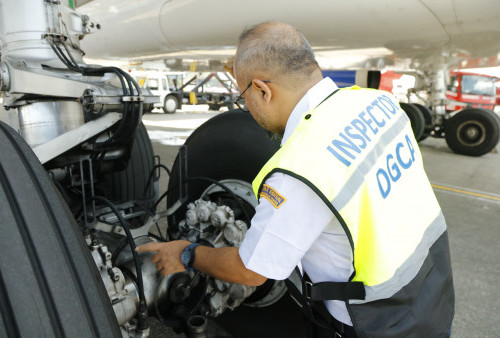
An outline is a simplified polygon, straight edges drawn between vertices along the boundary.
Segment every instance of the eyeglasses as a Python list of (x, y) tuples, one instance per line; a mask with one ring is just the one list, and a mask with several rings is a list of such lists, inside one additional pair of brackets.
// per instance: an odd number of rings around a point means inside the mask
[[(253, 80), (252, 80), (244, 90), (236, 99), (234, 102), (236, 104), (239, 109), (245, 112), (249, 112), (249, 111), (244, 102), (245, 98), (244, 100), (243, 96), (248, 89), (252, 86)], [(268, 83), (273, 83), (272, 81), (264, 80), (261, 82)]]

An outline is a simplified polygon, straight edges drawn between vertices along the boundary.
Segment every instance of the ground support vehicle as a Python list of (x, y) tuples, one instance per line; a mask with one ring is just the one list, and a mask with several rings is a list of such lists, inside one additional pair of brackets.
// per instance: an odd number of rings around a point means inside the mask
[[(99, 28), (99, 24), (58, 1), (0, 0), (0, 29), (1, 34), (0, 91), (3, 97), (0, 127), (0, 285), (0, 336), (31, 337), (39, 336), (82, 337), (146, 337), (151, 333), (147, 318), (154, 315), (165, 324), (192, 337), (205, 335), (206, 317), (221, 317), (226, 311), (246, 304), (241, 315), (234, 311), (228, 323), (237, 331), (244, 316), (255, 331), (254, 313), (265, 313), (271, 328), (290, 336), (306, 328), (299, 310), (286, 305), (286, 289), (283, 282), (270, 280), (261, 287), (251, 287), (223, 282), (196, 272), (185, 272), (162, 276), (151, 261), (151, 253), (136, 253), (135, 247), (143, 243), (183, 238), (213, 246), (240, 245), (256, 203), (250, 182), (262, 165), (278, 148), (248, 114), (241, 112), (226, 112), (209, 121), (189, 138), (170, 171), (154, 157), (151, 143), (141, 119), (142, 113), (151, 109), (158, 100), (148, 89), (140, 87), (129, 74), (117, 68), (88, 65), (83, 62), (79, 42), (87, 34)], [(164, 170), (172, 174), (170, 190), (160, 195), (157, 184), (159, 173)], [(159, 220), (169, 218), (168, 235), (154, 235), (149, 231)], [(283, 320), (281, 329), (275, 319), (280, 316), (295, 321), (291, 324)]]
[(445, 108), (449, 112), (457, 111), (466, 108), (480, 108), (490, 110), (494, 110), (496, 103), (496, 86), (495, 82), (499, 79), (494, 76), (467, 72), (457, 70), (450, 72), (450, 80), (446, 92), (446, 96), (449, 101)]
[(192, 105), (203, 104), (207, 104), (210, 110), (218, 110), (222, 107), (226, 107), (230, 110), (234, 109), (234, 101), (238, 94), (236, 83), (230, 74), (226, 72), (214, 72), (206, 74), (194, 74), (185, 81), (184, 80), (185, 73), (180, 72), (149, 71), (144, 74), (139, 74), (139, 72), (133, 72), (134, 76), (143, 87), (149, 89), (155, 95), (160, 96), (160, 101), (154, 107), (162, 108), (164, 112), (170, 114), (181, 108), (182, 104), (188, 104)]
[[(227, 72), (214, 72), (206, 74), (194, 75), (186, 81), (185, 85), (181, 87), (177, 93), (178, 97), (182, 99), (181, 103), (192, 104), (207, 104), (210, 110), (218, 110), (222, 107), (226, 107), (230, 110), (234, 109), (234, 101), (239, 94), (238, 93), (237, 84), (231, 75)], [(213, 85), (208, 86), (209, 82)], [(194, 83), (194, 87), (190, 85)]]
[(170, 114), (174, 113), (182, 106), (182, 101), (178, 96), (179, 88), (182, 87), (184, 75), (183, 72), (148, 71), (131, 71), (131, 75), (136, 79), (140, 87), (150, 90), (152, 94), (159, 97), (159, 102), (155, 103), (155, 108), (161, 108), (165, 113)]

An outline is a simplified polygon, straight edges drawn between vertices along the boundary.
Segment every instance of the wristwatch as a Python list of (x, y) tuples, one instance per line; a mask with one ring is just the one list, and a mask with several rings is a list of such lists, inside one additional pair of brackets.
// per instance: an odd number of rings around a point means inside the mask
[(196, 247), (200, 245), (199, 243), (192, 243), (185, 247), (181, 253), (181, 261), (188, 272), (189, 271), (194, 271), (193, 265), (195, 258), (195, 253), (194, 251)]

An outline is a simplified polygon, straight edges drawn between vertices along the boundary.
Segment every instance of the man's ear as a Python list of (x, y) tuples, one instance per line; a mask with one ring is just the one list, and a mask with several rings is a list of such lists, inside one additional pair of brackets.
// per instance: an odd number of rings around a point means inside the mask
[(232, 77), (235, 77), (234, 72), (234, 56), (232, 56), (223, 64), (223, 68), (228, 72), (229, 72)]
[(272, 98), (272, 92), (270, 87), (267, 82), (258, 79), (254, 79), (252, 82), (253, 85), (262, 97), (265, 103), (269, 104)]

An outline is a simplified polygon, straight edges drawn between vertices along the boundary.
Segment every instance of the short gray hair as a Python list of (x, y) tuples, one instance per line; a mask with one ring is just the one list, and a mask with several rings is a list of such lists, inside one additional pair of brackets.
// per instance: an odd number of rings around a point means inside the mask
[(266, 22), (254, 26), (244, 31), (240, 36), (238, 50), (234, 62), (234, 66), (237, 73), (251, 76), (256, 72), (264, 72), (274, 76), (291, 75), (306, 73), (310, 73), (313, 68), (319, 68), (315, 58), (314, 53), (308, 41), (302, 33), (290, 25), (278, 22)]

